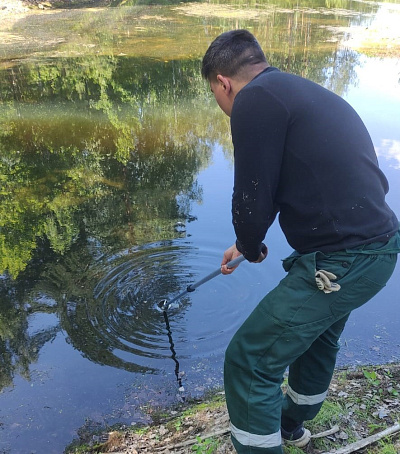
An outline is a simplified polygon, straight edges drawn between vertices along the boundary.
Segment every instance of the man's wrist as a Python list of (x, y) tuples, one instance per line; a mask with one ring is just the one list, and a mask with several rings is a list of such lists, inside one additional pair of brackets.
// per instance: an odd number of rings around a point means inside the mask
[(245, 248), (242, 244), (237, 238), (236, 241), (236, 247), (238, 251), (242, 254), (243, 254), (246, 259), (247, 260), (251, 262), (255, 262), (259, 260), (260, 255), (266, 247), (263, 243), (258, 244), (260, 245), (252, 246), (249, 251), (249, 248)]

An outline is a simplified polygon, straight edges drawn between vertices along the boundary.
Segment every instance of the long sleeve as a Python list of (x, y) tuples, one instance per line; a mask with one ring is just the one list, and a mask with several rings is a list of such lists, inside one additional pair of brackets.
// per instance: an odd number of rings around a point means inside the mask
[(237, 247), (249, 261), (257, 260), (261, 251), (261, 245), (268, 229), (273, 222), (279, 209), (276, 203), (275, 198), (279, 182), (283, 154), (289, 119), (288, 113), (284, 106), (272, 95), (258, 85), (242, 89), (236, 97), (232, 111), (231, 122), (232, 137), (234, 148), (234, 187), (232, 203), (232, 213), (233, 223), (237, 239)]

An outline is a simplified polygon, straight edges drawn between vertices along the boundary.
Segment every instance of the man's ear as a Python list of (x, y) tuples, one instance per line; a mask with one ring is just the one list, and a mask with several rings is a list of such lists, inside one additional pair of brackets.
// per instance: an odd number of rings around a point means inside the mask
[(231, 82), (229, 78), (221, 75), (217, 75), (217, 80), (223, 88), (225, 92), (225, 93), (229, 95), (232, 89), (232, 87)]

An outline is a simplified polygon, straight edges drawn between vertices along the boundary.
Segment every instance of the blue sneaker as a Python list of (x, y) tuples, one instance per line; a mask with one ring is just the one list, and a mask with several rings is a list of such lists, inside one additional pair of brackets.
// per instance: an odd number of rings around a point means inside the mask
[(295, 446), (301, 448), (306, 446), (309, 442), (311, 438), (311, 433), (308, 429), (304, 428), (303, 424), (298, 425), (293, 431), (287, 431), (281, 427), (281, 432), (282, 438), (285, 444)]

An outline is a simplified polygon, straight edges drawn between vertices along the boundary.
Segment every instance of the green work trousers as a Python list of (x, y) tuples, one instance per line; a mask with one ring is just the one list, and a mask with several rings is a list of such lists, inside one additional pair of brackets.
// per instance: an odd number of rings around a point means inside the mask
[[(231, 424), (232, 441), (238, 453), (282, 454), (280, 425), (282, 414), (292, 420), (300, 422), (314, 418), (320, 409), (327, 393), (332, 376), (339, 347), (338, 341), (351, 311), (363, 305), (382, 289), (394, 271), (400, 246), (400, 235), (398, 234), (387, 243), (370, 244), (354, 249), (325, 254), (320, 252), (303, 254), (294, 253), (282, 262), (287, 275), (258, 305), (233, 337), (226, 351), (224, 369), (225, 392)], [(324, 270), (335, 274), (341, 287), (337, 292), (325, 293), (316, 286), (315, 270)], [(281, 389), (284, 373), (289, 365), (288, 391), (283, 395)]]

